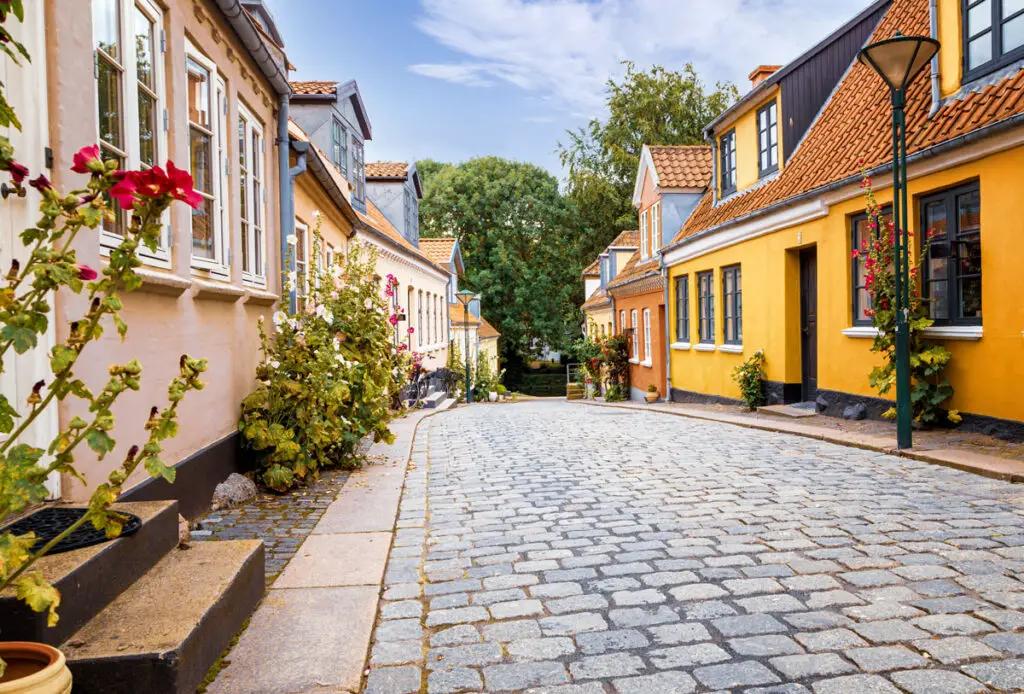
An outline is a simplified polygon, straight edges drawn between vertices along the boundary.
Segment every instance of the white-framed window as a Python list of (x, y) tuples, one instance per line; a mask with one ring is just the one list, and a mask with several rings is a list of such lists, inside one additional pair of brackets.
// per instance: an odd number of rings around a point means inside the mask
[(365, 201), (365, 177), (364, 154), (363, 143), (359, 140), (353, 138), (352, 147), (352, 183), (355, 189), (353, 192), (354, 197), (360, 201)]
[(423, 330), (424, 327), (423, 314), (424, 294), (422, 290), (420, 290), (417, 295), (417, 320), (416, 343), (418, 347), (422, 347), (425, 344)]
[(653, 204), (651, 209), (652, 219), (652, 229), (651, 233), (652, 239), (652, 255), (655, 255), (660, 250), (662, 243), (660, 207), (660, 202)]
[(623, 309), (621, 312), (620, 310), (619, 325), (619, 332), (621, 333), (625, 331), (627, 327), (626, 322), (626, 313)]
[(309, 248), (309, 230), (307, 225), (296, 218), (295, 228), (296, 243), (293, 250), (295, 262), (296, 276), (295, 289), (297, 300), (296, 306), (299, 311), (304, 310), (308, 284)]
[(265, 137), (264, 126), (243, 106), (239, 103), (238, 136), (238, 150), (240, 170), (239, 183), (241, 226), (242, 282), (266, 288), (267, 277), (266, 240)]
[(336, 252), (334, 246), (327, 242), (325, 250), (325, 259), (326, 267), (330, 267), (334, 265), (336, 257)]
[(645, 210), (640, 213), (640, 227), (641, 257), (645, 260), (648, 256), (648, 242), (649, 238), (648, 233), (648, 211)]
[(336, 167), (340, 170), (343, 175), (347, 176), (347, 132), (342, 122), (338, 118), (333, 118), (332, 123), (332, 160)]
[(644, 309), (643, 314), (643, 323), (644, 357), (645, 363), (649, 363), (652, 362), (651, 324), (649, 309)]
[[(92, 6), (93, 20), (94, 66), (98, 127), (97, 134), (103, 160), (116, 160), (119, 169), (144, 170), (159, 164), (168, 155), (164, 96), (166, 92), (163, 62), (164, 36), (161, 10), (149, 0), (94, 0)], [(140, 255), (152, 264), (170, 267), (170, 234), (169, 217), (165, 217), (162, 233), (156, 253), (140, 247)], [(100, 233), (101, 249), (107, 252), (122, 242), (127, 215), (119, 212), (114, 222), (105, 222)]]
[(230, 275), (227, 259), (229, 246), (226, 241), (223, 209), (224, 173), (225, 163), (223, 139), (227, 106), (226, 84), (218, 76), (216, 65), (200, 53), (190, 42), (186, 41), (186, 62), (190, 166), (196, 191), (204, 198), (199, 208), (190, 214), (192, 267), (224, 276)]
[(425, 344), (428, 346), (432, 344), (431, 339), (431, 330), (432, 318), (431, 314), (432, 302), (431, 295), (429, 292), (425, 295), (426, 301), (426, 314), (425, 318), (426, 332)]
[(640, 337), (638, 333), (638, 312), (634, 308), (630, 314), (632, 331), (631, 346), (631, 356), (632, 360), (637, 361), (639, 360), (639, 341)]

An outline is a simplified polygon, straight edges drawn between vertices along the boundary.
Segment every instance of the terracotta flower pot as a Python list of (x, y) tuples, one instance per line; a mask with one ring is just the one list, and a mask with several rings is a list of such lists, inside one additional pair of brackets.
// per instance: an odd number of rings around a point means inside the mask
[(5, 674), (0, 680), (0, 694), (69, 694), (72, 690), (72, 676), (67, 666), (64, 654), (55, 648), (45, 644), (29, 642), (0, 642), (0, 657), (7, 665)]
[(657, 402), (659, 398), (659, 394), (656, 392), (647, 392), (645, 398), (648, 403), (653, 403)]

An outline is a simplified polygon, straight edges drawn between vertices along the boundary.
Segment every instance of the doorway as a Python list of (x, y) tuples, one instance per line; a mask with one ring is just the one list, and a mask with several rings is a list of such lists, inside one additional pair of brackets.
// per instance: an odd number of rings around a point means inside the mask
[(815, 246), (800, 251), (800, 295), (801, 317), (802, 401), (807, 402), (816, 399), (818, 388), (817, 379), (818, 359), (817, 318), (817, 256)]

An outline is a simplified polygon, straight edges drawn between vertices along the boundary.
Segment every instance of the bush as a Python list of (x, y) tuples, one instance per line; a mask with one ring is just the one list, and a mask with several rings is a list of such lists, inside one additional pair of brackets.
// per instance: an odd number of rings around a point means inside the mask
[(618, 384), (613, 384), (605, 392), (605, 398), (606, 402), (621, 402), (627, 400), (628, 398), (627, 388), (624, 387)]
[[(260, 323), (260, 339), (264, 360), (257, 369), (258, 389), (242, 402), (240, 428), (246, 445), (257, 453), (264, 483), (273, 490), (284, 491), (299, 482), (315, 480), (321, 467), (336, 465), (358, 467), (358, 447), (366, 435), (389, 443), (394, 439), (387, 426), (392, 417), (391, 406), (410, 377), (415, 360), (404, 345), (395, 347), (385, 294), (394, 288), (390, 279), (382, 292), (381, 278), (374, 273), (375, 254), (365, 253), (357, 242), (350, 242), (349, 254), (324, 271), (320, 270), (321, 239), (317, 223), (307, 281), (308, 290), (299, 302), (301, 310), (290, 316), (279, 310), (273, 317), (277, 332), (269, 337)], [(292, 272), (284, 284), (287, 292), (297, 280)]]
[(764, 367), (766, 362), (764, 352), (759, 350), (749, 359), (734, 370), (733, 379), (740, 387), (742, 399), (751, 411), (764, 404), (764, 395), (763, 384), (765, 377)]

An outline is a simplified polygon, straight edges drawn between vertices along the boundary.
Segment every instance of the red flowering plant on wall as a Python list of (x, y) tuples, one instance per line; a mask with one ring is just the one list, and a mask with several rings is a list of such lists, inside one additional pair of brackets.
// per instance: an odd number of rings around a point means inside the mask
[[(46, 480), (52, 475), (70, 475), (84, 484), (88, 482), (74, 464), (83, 446), (101, 461), (115, 450), (113, 405), (125, 391), (140, 391), (142, 368), (137, 360), (108, 367), (109, 380), (96, 392), (76, 374), (76, 367), (88, 348), (112, 326), (124, 340), (128, 327), (122, 316), (121, 292), (136, 290), (143, 282), (136, 272), (142, 245), (155, 251), (162, 229), (162, 218), (175, 200), (198, 204), (190, 175), (168, 162), (166, 170), (118, 171), (114, 162), (103, 162), (99, 146), (85, 147), (74, 156), (73, 172), (89, 176), (83, 187), (61, 194), (42, 173), (29, 180), (32, 173), (20, 162), (8, 138), (0, 137), (0, 171), (5, 172), (17, 198), (27, 197), (25, 182), (39, 193), (40, 216), (34, 226), (20, 233), (21, 248), (12, 249), (14, 258), (0, 285), (0, 370), (16, 368), (15, 357), (44, 347), (40, 343), (49, 331), (56, 293), (83, 297), (85, 312), (62, 329), (65, 336), (49, 349), (49, 375), (36, 383), (24, 402), (12, 402), (0, 393), (0, 526), (47, 498)], [(33, 534), (0, 533), (0, 592), (11, 586), (33, 611), (47, 612), (49, 625), (57, 624), (60, 594), (32, 565), (86, 522), (113, 538), (119, 536), (127, 517), (111, 509), (126, 482), (141, 465), (151, 476), (173, 481), (175, 471), (161, 459), (162, 442), (177, 435), (177, 407), (188, 392), (201, 389), (206, 362), (183, 355), (179, 361), (179, 376), (171, 381), (164, 407), (153, 406), (139, 443), (126, 449), (123, 460), (93, 492), (84, 516), (46, 543)], [(123, 216), (123, 238), (99, 269), (79, 262), (74, 244), (81, 235), (95, 238), (102, 223), (115, 221), (115, 216)], [(29, 428), (45, 413), (78, 400), (70, 409), (81, 413), (66, 421), (47, 447), (29, 444)], [(0, 31), (0, 49), (10, 57), (28, 57), (4, 29)], [(0, 24), (12, 15), (23, 18), (20, 1), (0, 2)], [(6, 100), (0, 99), (0, 124), (21, 128)], [(121, 210), (115, 210), (110, 199), (119, 200)]]
[[(865, 284), (873, 305), (866, 311), (878, 332), (873, 342), (872, 351), (885, 357), (883, 363), (872, 370), (869, 379), (871, 386), (884, 396), (894, 391), (896, 380), (896, 354), (895, 343), (897, 294), (895, 280), (897, 227), (894, 222), (887, 220), (874, 194), (872, 179), (862, 167), (862, 187), (866, 194), (867, 233), (860, 249), (853, 249), (853, 258), (862, 260)], [(930, 317), (929, 301), (922, 296), (920, 270), (926, 262), (931, 231), (910, 267), (910, 303), (908, 313), (912, 391), (912, 413), (914, 422), (920, 426), (958, 424), (961, 420), (959, 412), (942, 407), (953, 396), (953, 389), (943, 374), (952, 357), (948, 349), (925, 340), (925, 329), (935, 324)], [(896, 412), (894, 406), (883, 415), (889, 419), (895, 418)], [(915, 234), (908, 230), (911, 248), (915, 245)]]

